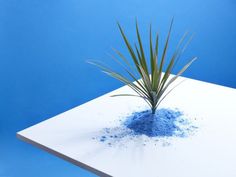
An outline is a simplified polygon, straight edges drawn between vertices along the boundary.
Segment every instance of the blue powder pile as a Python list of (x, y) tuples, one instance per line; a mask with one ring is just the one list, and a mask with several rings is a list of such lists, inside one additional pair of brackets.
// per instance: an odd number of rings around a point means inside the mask
[(181, 111), (177, 110), (163, 108), (158, 110), (153, 114), (148, 110), (139, 112), (135, 112), (130, 115), (123, 120), (120, 120), (120, 126), (116, 127), (109, 128), (105, 128), (101, 131), (101, 135), (92, 138), (98, 140), (101, 142), (106, 143), (111, 146), (118, 142), (120, 142), (124, 139), (129, 141), (142, 136), (146, 136), (147, 138), (145, 141), (144, 146), (148, 140), (152, 140), (157, 141), (161, 138), (176, 137), (186, 137), (192, 133), (197, 127), (192, 125), (190, 121), (186, 119), (184, 115)]
[(153, 114), (149, 111), (136, 112), (125, 121), (124, 124), (126, 127), (134, 131), (135, 134), (140, 135), (144, 134), (145, 135), (149, 137), (172, 136), (177, 132), (175, 131), (181, 131), (181, 130), (175, 123), (178, 117), (182, 116), (183, 115), (180, 111), (176, 111), (168, 109), (161, 109), (156, 112), (156, 114)]

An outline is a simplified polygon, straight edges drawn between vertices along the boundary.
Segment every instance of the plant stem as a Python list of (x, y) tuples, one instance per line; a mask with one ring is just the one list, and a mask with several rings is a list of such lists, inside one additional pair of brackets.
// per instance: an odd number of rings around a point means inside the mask
[(156, 110), (156, 108), (152, 108), (152, 114), (155, 114)]

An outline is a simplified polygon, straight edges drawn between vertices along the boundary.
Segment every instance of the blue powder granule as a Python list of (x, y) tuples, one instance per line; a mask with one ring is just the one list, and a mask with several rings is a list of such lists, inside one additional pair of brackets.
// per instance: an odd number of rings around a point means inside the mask
[(106, 136), (102, 136), (100, 139), (101, 142), (103, 142), (108, 138)]
[[(137, 135), (145, 135), (149, 137), (163, 137), (163, 136), (167, 137), (175, 135), (176, 132), (181, 130), (179, 126), (176, 123), (178, 120), (183, 114), (182, 112), (176, 110), (166, 109), (158, 109), (155, 114), (152, 114), (149, 110), (140, 112), (136, 112), (129, 116), (127, 120), (123, 123), (126, 127), (132, 130)], [(187, 122), (183, 119), (179, 119), (179, 123), (185, 123)]]

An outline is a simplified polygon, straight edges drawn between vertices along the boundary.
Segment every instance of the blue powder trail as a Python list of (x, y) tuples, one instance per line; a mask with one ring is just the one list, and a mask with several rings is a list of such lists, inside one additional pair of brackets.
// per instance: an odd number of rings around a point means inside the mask
[[(183, 113), (178, 110), (175, 110), (163, 108), (158, 110), (153, 115), (149, 110), (138, 112), (132, 114), (122, 121), (119, 127), (108, 128), (104, 128), (101, 135), (92, 139), (97, 139), (101, 142), (104, 142), (111, 146), (115, 142), (120, 141), (124, 138), (131, 140), (136, 137), (144, 135), (152, 139), (157, 138), (170, 137), (186, 137), (198, 127), (194, 126), (185, 118)], [(156, 142), (159, 139), (155, 139)]]

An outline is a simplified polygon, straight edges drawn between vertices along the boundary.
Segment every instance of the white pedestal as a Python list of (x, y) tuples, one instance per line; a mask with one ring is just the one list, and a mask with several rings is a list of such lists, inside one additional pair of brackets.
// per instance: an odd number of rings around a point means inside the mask
[(126, 147), (114, 146), (110, 147), (105, 143), (92, 139), (102, 128), (114, 126), (119, 118), (137, 110), (146, 104), (140, 98), (130, 97), (110, 97), (110, 95), (130, 92), (133, 93), (127, 86), (125, 86), (68, 111), (17, 133), (18, 138), (45, 150), (72, 163), (88, 170), (100, 176), (131, 177), (236, 177), (236, 90), (234, 89), (189, 79), (183, 83), (177, 87), (163, 102), (161, 107), (169, 107), (178, 108), (188, 114), (197, 118), (199, 122), (199, 128), (195, 135), (185, 138), (172, 138), (170, 146), (165, 146), (149, 144), (148, 143), (144, 147), (141, 138), (139, 142), (127, 142)]

